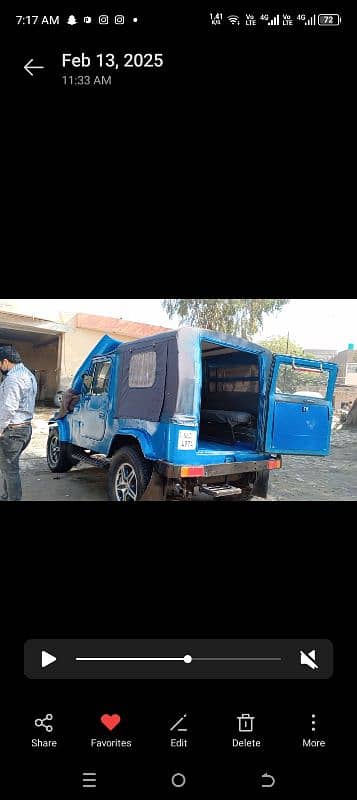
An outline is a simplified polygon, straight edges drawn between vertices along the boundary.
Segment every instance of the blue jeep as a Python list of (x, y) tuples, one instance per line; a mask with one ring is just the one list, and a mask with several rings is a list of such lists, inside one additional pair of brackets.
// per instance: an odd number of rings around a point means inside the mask
[[(51, 417), (47, 450), (48, 466), (52, 472), (65, 472), (82, 460), (108, 469), (109, 497), (114, 501), (164, 500), (170, 496), (186, 498), (201, 492), (218, 499), (249, 500), (254, 495), (266, 497), (270, 471), (282, 467), (281, 454), (328, 455), (332, 420), (332, 399), (338, 368), (335, 364), (284, 355), (276, 355), (256, 344), (227, 334), (192, 328), (182, 328), (124, 344), (105, 335), (88, 356), (73, 379), (72, 390), (79, 395), (73, 409), (62, 418)], [(300, 372), (312, 372), (320, 392), (323, 383), (322, 398), (294, 394)]]

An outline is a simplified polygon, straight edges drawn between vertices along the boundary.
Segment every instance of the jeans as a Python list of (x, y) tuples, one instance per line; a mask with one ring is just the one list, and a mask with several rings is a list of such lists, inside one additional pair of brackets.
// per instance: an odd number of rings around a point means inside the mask
[(1, 499), (12, 501), (20, 501), (22, 498), (22, 490), (19, 466), (19, 459), (21, 454), (30, 442), (32, 434), (32, 427), (30, 423), (24, 423), (23, 425), (12, 428), (6, 428), (0, 438), (0, 470), (2, 474), (4, 483), (4, 491)]

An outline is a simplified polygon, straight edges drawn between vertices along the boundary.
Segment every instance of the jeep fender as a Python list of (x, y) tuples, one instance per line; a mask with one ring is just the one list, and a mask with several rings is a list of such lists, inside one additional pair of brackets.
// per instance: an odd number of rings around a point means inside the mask
[(69, 426), (66, 418), (57, 419), (51, 418), (49, 422), (49, 431), (55, 427), (58, 429), (59, 438), (60, 442), (70, 442), (70, 437)]
[[(117, 434), (119, 436), (131, 437), (134, 441), (132, 443), (137, 442), (140, 447), (142, 453), (145, 458), (152, 461), (157, 460), (154, 453), (151, 442), (151, 437), (144, 431), (133, 428), (127, 428), (123, 429), (120, 429)], [(112, 445), (111, 448), (112, 451)]]

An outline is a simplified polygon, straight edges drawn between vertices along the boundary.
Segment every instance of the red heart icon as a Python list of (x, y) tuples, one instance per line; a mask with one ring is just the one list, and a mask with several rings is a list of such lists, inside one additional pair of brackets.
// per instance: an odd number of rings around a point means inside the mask
[(101, 717), (101, 721), (104, 726), (111, 731), (121, 722), (121, 717), (117, 714), (110, 715), (108, 714), (103, 714)]

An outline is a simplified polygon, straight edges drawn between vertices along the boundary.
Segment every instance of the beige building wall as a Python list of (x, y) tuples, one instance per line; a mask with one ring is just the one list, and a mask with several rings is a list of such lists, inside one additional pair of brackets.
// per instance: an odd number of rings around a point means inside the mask
[(337, 412), (340, 408), (342, 403), (351, 401), (354, 402), (357, 397), (357, 387), (355, 388), (351, 386), (340, 386), (335, 389), (334, 396), (334, 407)]
[(347, 372), (346, 379), (346, 384), (350, 385), (348, 386), (353, 386), (357, 387), (357, 372)]
[[(51, 312), (51, 318), (35, 318), (35, 301), (0, 301), (0, 327), (9, 332), (11, 329), (11, 340), (17, 347), (27, 365), (36, 372), (40, 380), (40, 400), (53, 400), (56, 391), (66, 389), (71, 383), (74, 375), (90, 352), (102, 338), (106, 334), (122, 342), (131, 341), (136, 338), (167, 330), (166, 328), (116, 319), (81, 314), (79, 301), (78, 313), (57, 311)], [(53, 337), (53, 341), (43, 343), (42, 334)], [(123, 327), (125, 332), (112, 332), (118, 330), (118, 325)], [(21, 333), (26, 337), (22, 341)]]
[(346, 350), (339, 353), (334, 360), (339, 366), (338, 383), (343, 383), (348, 386), (357, 386), (357, 371), (355, 371), (357, 363), (357, 350)]
[[(60, 361), (60, 373), (59, 388), (63, 389), (67, 388), (70, 384), (74, 375), (77, 371), (81, 364), (95, 346), (104, 336), (106, 332), (74, 327), (76, 319), (73, 315), (61, 314), (62, 320), (70, 329), (62, 335), (62, 341)], [(129, 337), (120, 336), (120, 341), (130, 341)], [(106, 335), (116, 338), (109, 330)]]

